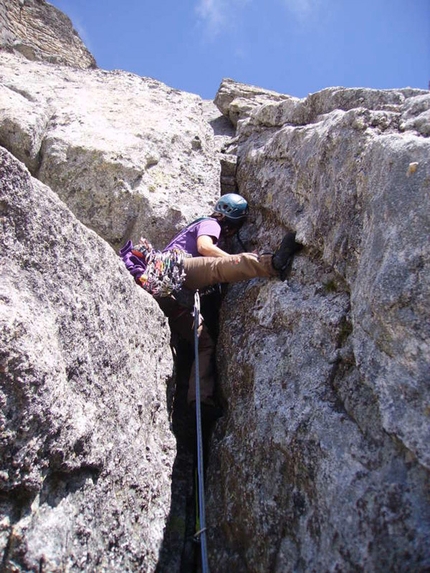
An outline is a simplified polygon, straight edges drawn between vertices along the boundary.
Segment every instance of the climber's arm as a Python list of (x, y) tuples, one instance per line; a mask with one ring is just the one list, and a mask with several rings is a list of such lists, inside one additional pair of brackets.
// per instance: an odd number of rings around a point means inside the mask
[(206, 235), (202, 235), (197, 238), (197, 247), (199, 254), (203, 256), (214, 257), (220, 257), (229, 256), (229, 254), (221, 249), (215, 245), (211, 236)]

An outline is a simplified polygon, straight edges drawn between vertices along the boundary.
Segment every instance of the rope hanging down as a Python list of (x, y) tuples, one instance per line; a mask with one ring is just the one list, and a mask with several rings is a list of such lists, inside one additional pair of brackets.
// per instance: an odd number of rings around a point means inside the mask
[(204, 495), (204, 482), (203, 459), (203, 443), (201, 417), (200, 384), (198, 344), (199, 340), (198, 331), (200, 323), (200, 298), (197, 290), (194, 299), (194, 316), (195, 370), (196, 400), (196, 423), (197, 445), (197, 462), (198, 484), (199, 517), (200, 525), (200, 529), (198, 533), (200, 537), (202, 568), (202, 573), (209, 573), (207, 553), (206, 532), (205, 502)]

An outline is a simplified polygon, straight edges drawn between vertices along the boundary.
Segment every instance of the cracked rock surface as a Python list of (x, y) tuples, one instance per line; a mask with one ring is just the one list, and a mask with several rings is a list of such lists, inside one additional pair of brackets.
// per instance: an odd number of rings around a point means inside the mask
[(21, 54), (29, 60), (38, 60), (67, 65), (76, 68), (96, 68), (96, 61), (77, 33), (68, 17), (58, 9), (44, 0), (0, 0), (0, 47), (17, 54)]
[(207, 504), (213, 570), (297, 572), (318, 571), (422, 571), (429, 567), (430, 506), (427, 498), (430, 463), (430, 386), (429, 309), (430, 291), (429, 200), (430, 184), (429, 93), (411, 89), (387, 91), (331, 88), (303, 99), (270, 102), (254, 108), (238, 122), (236, 140), (238, 161), (237, 186), (250, 201), (252, 223), (242, 232), (250, 247), (273, 251), (286, 229), (294, 229), (305, 248), (295, 260), (287, 283), (257, 281), (231, 287), (224, 302), (218, 356), (222, 389), (229, 413), (216, 429), (209, 470), (209, 500)]
[(80, 223), (50, 189), (31, 177), (27, 169), (2, 148), (0, 155), (1, 257), (0, 315), (1, 333), (0, 347), (1, 511), (0, 542), (4, 571), (114, 570), (152, 570), (157, 562), (170, 503), (170, 475), (176, 451), (168, 420), (166, 390), (172, 371), (168, 326), (156, 303), (143, 291), (138, 291), (110, 246)]
[(200, 97), (173, 89), (155, 80), (120, 71), (80, 70), (38, 62), (30, 62), (18, 56), (0, 52), (0, 103), (2, 110), (0, 122), (0, 143), (25, 164), (34, 176), (52, 188), (84, 224), (90, 227), (117, 249), (131, 237), (135, 242), (144, 234), (158, 249), (167, 244), (174, 232), (197, 217), (210, 214), (219, 190), (220, 166), (216, 153), (213, 130), (205, 119), (203, 101)]
[[(248, 251), (273, 252), (287, 230), (294, 230), (304, 248), (295, 258), (288, 280), (255, 280), (223, 288), (217, 355), (220, 398), (226, 411), (215, 427), (208, 456), (206, 500), (210, 570), (243, 573), (307, 573), (311, 571), (398, 573), (429, 571), (430, 506), (429, 501), (430, 441), (430, 241), (430, 94), (416, 89), (384, 90), (329, 88), (301, 99), (224, 79), (213, 103), (148, 78), (54, 63), (49, 55), (12, 48), (3, 27), (0, 74), (0, 215), (1, 219), (0, 354), (0, 547), (4, 571), (155, 571), (172, 573), (195, 561), (194, 548), (182, 559), (194, 520), (185, 519), (184, 505), (192, 507), (192, 449), (177, 436), (189, 431), (179, 411), (171, 417), (174, 372), (167, 323), (152, 299), (135, 285), (114, 253), (124, 240), (145, 235), (159, 248), (185, 223), (210, 212), (220, 191), (238, 190), (250, 203), (250, 218), (240, 235)], [(8, 7), (18, 19), (17, 2), (0, 2), (0, 23)], [(49, 6), (42, 0), (27, 0), (34, 13)], [(37, 39), (38, 18), (32, 20)]]

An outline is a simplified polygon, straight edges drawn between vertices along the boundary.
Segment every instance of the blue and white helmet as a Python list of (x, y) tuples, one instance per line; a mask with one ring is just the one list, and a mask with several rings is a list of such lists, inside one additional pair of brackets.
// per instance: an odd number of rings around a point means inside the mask
[(231, 222), (244, 222), (248, 214), (248, 202), (241, 196), (234, 193), (228, 193), (230, 194), (223, 195), (217, 202), (214, 208), (215, 212), (222, 214)]

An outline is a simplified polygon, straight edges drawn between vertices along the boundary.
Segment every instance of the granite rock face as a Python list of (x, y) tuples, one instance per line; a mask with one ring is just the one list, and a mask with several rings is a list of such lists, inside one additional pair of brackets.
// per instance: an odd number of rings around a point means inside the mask
[(83, 43), (68, 17), (59, 10), (44, 0), (0, 0), (0, 48), (16, 53), (21, 54), (29, 60), (39, 60), (66, 65), (77, 68), (96, 68), (95, 59)]
[[(174, 384), (169, 328), (152, 298), (136, 287), (112, 248), (144, 235), (160, 248), (181, 227), (194, 218), (210, 213), (219, 194), (220, 170), (218, 151), (231, 128), (213, 105), (192, 94), (182, 93), (154, 80), (127, 73), (94, 70), (60, 58), (63, 47), (56, 46), (57, 60), (48, 53), (12, 48), (2, 36), (0, 98), (0, 140), (2, 155), (2, 279), (1, 401), (5, 406), (1, 429), (2, 445), (1, 560), (7, 571), (125, 571), (179, 571), (186, 518), (186, 495), (176, 490), (183, 483), (188, 492), (187, 477), (180, 474), (193, 463), (182, 462), (184, 445), (179, 452), (172, 430), (171, 400)], [(44, 1), (26, 4), (33, 9), (33, 41), (38, 42), (36, 30), (43, 29)], [(0, 19), (11, 18), (15, 31), (21, 24), (13, 4), (0, 4)], [(55, 28), (50, 14), (51, 34), (68, 42), (61, 30)], [(220, 121), (218, 142), (211, 124)]]
[(27, 169), (2, 148), (0, 154), (1, 263), (0, 309), (1, 497), (0, 547), (3, 571), (96, 571), (155, 570), (170, 506), (170, 477), (176, 450), (168, 419), (166, 391), (172, 372), (169, 330), (164, 317), (151, 297), (136, 287), (112, 248), (92, 231), (83, 226), (49, 188), (31, 177)]
[[(0, 99), (0, 201), (2, 261), (0, 370), (1, 392), (0, 548), (5, 571), (131, 571), (180, 570), (180, 559), (165, 542), (174, 539), (177, 553), (183, 529), (172, 506), (172, 468), (178, 460), (168, 418), (170, 378), (173, 374), (167, 323), (152, 299), (134, 285), (112, 249), (143, 234), (160, 248), (181, 225), (210, 212), (220, 191), (239, 191), (251, 204), (250, 220), (240, 233), (249, 250), (273, 251), (289, 228), (305, 248), (296, 258), (287, 282), (258, 280), (230, 286), (223, 301), (218, 349), (219, 390), (227, 411), (215, 427), (207, 471), (208, 548), (211, 570), (250, 573), (328, 571), (379, 573), (429, 571), (430, 371), (430, 249), (429, 245), (430, 139), (430, 94), (415, 89), (383, 90), (330, 88), (300, 99), (224, 79), (214, 103), (132, 74), (94, 70), (91, 58), (85, 64), (79, 41), (64, 60), (73, 32), (56, 24), (55, 11), (43, 0), (0, 2), (1, 41)], [(49, 39), (41, 37), (46, 14)]]
[(221, 114), (218, 108), (213, 101), (206, 100), (204, 103), (204, 117), (211, 127), (213, 131), (215, 148), (221, 171), (220, 176), (220, 190), (222, 195), (229, 193), (238, 193), (236, 177), (237, 161), (236, 149), (234, 145), (235, 132), (235, 128), (229, 118)]
[(0, 143), (26, 164), (32, 174), (54, 190), (82, 222), (94, 230), (117, 249), (129, 238), (136, 241), (143, 234), (158, 248), (164, 246), (176, 231), (197, 217), (210, 214), (219, 192), (220, 180), (220, 165), (215, 150), (214, 133), (204, 116), (204, 105), (200, 97), (172, 89), (158, 81), (123, 72), (107, 72), (99, 70), (78, 70), (36, 62), (30, 62), (10, 54), (0, 53), (1, 62), (0, 81), (0, 105), (3, 110), (0, 120)]
[(291, 101), (297, 101), (297, 98), (282, 94), (273, 91), (250, 85), (237, 82), (229, 78), (225, 78), (221, 83), (215, 98), (214, 103), (225, 117), (228, 117), (234, 126), (237, 126), (238, 121), (248, 117), (252, 110), (270, 102)]
[(428, 113), (430, 94), (411, 89), (387, 91), (332, 88), (303, 99), (263, 104), (239, 121), (237, 133), (238, 187), (251, 204), (252, 224), (245, 232), (250, 249), (274, 250), (286, 229), (294, 229), (305, 248), (296, 259), (287, 283), (257, 281), (231, 287), (224, 303), (218, 360), (222, 392), (229, 405), (227, 418), (218, 425), (211, 457), (207, 505), (212, 569), (249, 572), (364, 571), (424, 571), (430, 567), (428, 482), (430, 466), (430, 303), (430, 207), (430, 149)]

